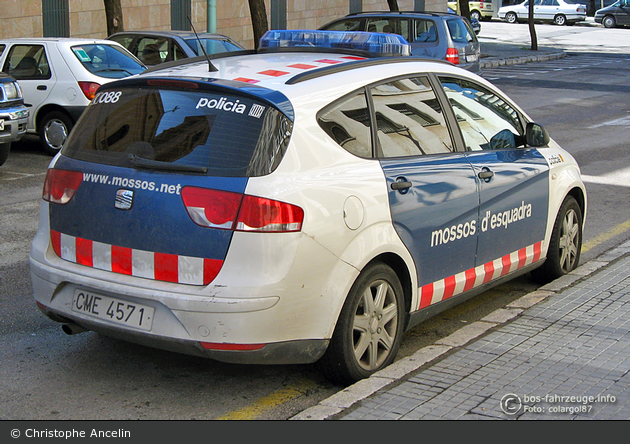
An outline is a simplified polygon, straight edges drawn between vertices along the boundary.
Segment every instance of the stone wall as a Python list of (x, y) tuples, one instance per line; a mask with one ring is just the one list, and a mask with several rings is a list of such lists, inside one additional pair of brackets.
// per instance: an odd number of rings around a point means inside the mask
[[(42, 0), (0, 0), (0, 38), (31, 37), (41, 37), (43, 33), (42, 12)], [(287, 29), (314, 29), (349, 12), (349, 0), (287, 0)], [(171, 30), (170, 0), (121, 0), (123, 9), (124, 30)], [(248, 0), (216, 0), (216, 32), (228, 35), (247, 48), (254, 47)], [(106, 21), (103, 0), (69, 0), (70, 20), (70, 37), (106, 38), (107, 34)], [(207, 0), (191, 0), (193, 26), (198, 32), (205, 31), (207, 26)], [(388, 10), (387, 0), (363, 0), (363, 11)], [(426, 10), (441, 11), (446, 10), (446, 0), (425, 0)], [(413, 10), (413, 0), (398, 0), (399, 10)], [(268, 16), (270, 13), (270, 0), (265, 0)]]

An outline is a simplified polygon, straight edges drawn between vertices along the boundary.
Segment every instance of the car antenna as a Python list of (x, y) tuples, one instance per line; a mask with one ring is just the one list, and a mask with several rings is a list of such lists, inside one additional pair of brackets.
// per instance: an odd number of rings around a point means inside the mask
[(206, 58), (207, 59), (209, 72), (217, 72), (218, 70), (212, 63), (202, 43), (199, 38), (199, 37), (189, 16), (187, 17), (193, 31), (194, 32), (200, 47), (203, 53)]

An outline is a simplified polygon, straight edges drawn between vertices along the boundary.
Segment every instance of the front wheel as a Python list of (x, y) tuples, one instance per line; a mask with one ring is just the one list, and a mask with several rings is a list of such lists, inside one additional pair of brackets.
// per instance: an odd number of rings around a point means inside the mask
[(353, 285), (344, 304), (327, 351), (319, 362), (320, 368), (331, 381), (342, 384), (349, 384), (367, 377), (392, 363), (399, 349), (404, 327), (405, 307), (402, 287), (396, 274), (388, 265), (376, 263), (367, 267), (359, 276)]
[(505, 19), (507, 22), (512, 24), (517, 23), (518, 19), (516, 13), (512, 12), (508, 12), (505, 17)]
[(605, 28), (615, 28), (616, 26), (616, 21), (614, 17), (612, 16), (607, 16), (602, 20), (602, 24), (603, 24)]
[(554, 225), (546, 260), (543, 265), (532, 272), (532, 276), (536, 280), (542, 283), (549, 282), (570, 272), (578, 267), (582, 242), (582, 228), (583, 222), (581, 209), (573, 196), (568, 196), (562, 204)]
[(51, 155), (55, 155), (62, 147), (73, 126), (73, 122), (68, 115), (60, 111), (54, 111), (45, 115), (42, 119), (39, 125), (39, 133), (40, 141), (44, 150)]
[(4, 164), (8, 157), (10, 151), (11, 145), (10, 141), (7, 143), (0, 143), (0, 166)]
[(555, 24), (560, 26), (564, 26), (566, 23), (566, 18), (564, 15), (560, 14), (556, 16), (555, 15), (554, 22)]

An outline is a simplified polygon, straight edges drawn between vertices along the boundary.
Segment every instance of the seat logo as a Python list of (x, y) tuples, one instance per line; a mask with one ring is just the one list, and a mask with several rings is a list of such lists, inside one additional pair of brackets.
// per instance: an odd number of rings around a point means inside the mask
[(122, 210), (130, 210), (132, 206), (133, 202), (133, 198), (134, 192), (131, 190), (123, 189), (119, 189), (116, 193), (115, 204), (115, 208)]

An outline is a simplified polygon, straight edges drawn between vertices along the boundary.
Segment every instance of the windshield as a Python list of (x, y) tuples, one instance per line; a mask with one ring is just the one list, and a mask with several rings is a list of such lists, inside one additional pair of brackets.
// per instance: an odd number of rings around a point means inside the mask
[[(221, 40), (200, 38), (206, 53), (209, 54), (215, 54), (223, 52), (239, 51), (244, 49), (230, 42), (225, 40)], [(196, 38), (189, 38), (184, 40), (193, 50), (198, 55), (203, 55), (203, 51), (198, 48), (200, 47), (199, 42)]]
[(84, 44), (77, 46), (73, 46), (72, 51), (86, 69), (92, 73), (99, 76), (109, 78), (122, 78), (140, 73), (147, 68), (133, 58), (122, 49), (116, 46), (104, 44)]
[(276, 109), (251, 97), (210, 91), (162, 89), (148, 87), (111, 89), (116, 86), (104, 90), (101, 88), (73, 130), (63, 150), (63, 155), (82, 160), (120, 166), (196, 172), (215, 176), (248, 177), (268, 174), (275, 169), (285, 152), (292, 125), (289, 119)]

